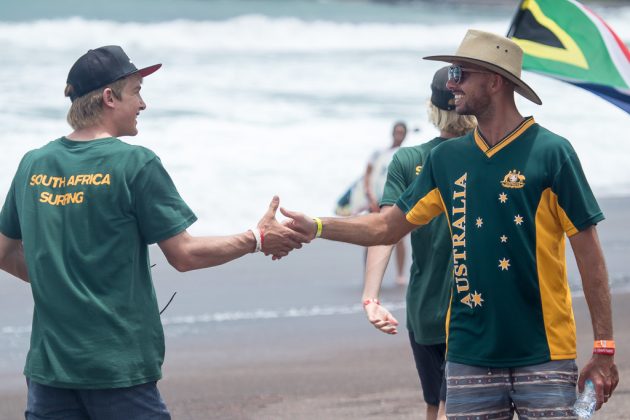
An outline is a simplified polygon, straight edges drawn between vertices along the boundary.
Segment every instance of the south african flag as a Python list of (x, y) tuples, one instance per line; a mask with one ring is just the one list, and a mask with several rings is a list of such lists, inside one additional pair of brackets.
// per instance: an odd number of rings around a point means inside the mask
[(590, 91), (630, 113), (630, 51), (614, 31), (597, 14), (575, 0), (522, 0), (507, 35), (520, 45), (524, 51), (523, 69), (536, 72), (565, 81)]

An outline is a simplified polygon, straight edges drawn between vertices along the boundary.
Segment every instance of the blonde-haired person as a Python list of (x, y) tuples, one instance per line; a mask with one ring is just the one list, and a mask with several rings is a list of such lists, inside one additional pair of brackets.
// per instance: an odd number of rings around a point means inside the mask
[[(452, 279), (452, 246), (446, 218), (442, 215), (411, 233), (412, 261), (407, 296), (407, 326), (410, 342), (426, 405), (426, 420), (444, 419), (444, 404), (446, 393), (443, 370), (445, 351), (445, 322)], [(428, 155), (432, 149), (448, 139), (461, 136), (476, 127), (476, 120), (474, 116), (458, 115), (454, 110), (454, 96), (446, 87), (449, 67), (443, 67), (436, 72), (431, 83), (431, 96), (427, 105), (429, 120), (439, 131), (439, 136), (421, 145), (401, 148), (396, 152), (388, 169), (387, 179), (380, 204), (382, 212), (394, 204), (420, 173)], [(378, 299), (384, 273), (392, 253), (392, 245), (369, 247), (364, 280), (363, 302), (368, 319), (380, 331), (390, 334), (397, 334), (397, 321), (384, 306), (380, 305)]]
[(137, 117), (147, 107), (140, 94), (142, 79), (160, 68), (160, 64), (138, 69), (119, 46), (105, 46), (89, 51), (78, 59), (69, 72), (65, 94), (72, 102), (67, 120), (75, 131), (26, 154), (19, 165), (0, 216), (0, 269), (30, 283), (34, 300), (31, 345), (24, 370), (28, 387), (26, 419), (120, 419), (171, 419), (157, 387), (164, 355), (164, 337), (150, 271), (148, 244), (157, 243), (171, 265), (180, 271), (216, 266), (258, 250), (282, 257), (306, 238), (284, 227), (274, 219), (279, 199), (274, 198), (259, 224), (248, 231), (224, 237), (194, 237), (186, 232), (197, 218), (180, 196), (158, 157), (149, 149), (124, 143), (119, 137), (137, 135)]

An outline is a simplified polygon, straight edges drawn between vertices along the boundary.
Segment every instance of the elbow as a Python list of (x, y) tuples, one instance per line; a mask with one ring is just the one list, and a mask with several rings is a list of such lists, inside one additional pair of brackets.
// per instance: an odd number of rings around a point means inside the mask
[(398, 243), (400, 239), (400, 238), (394, 235), (390, 232), (385, 232), (383, 235), (381, 243), (384, 245), (394, 245)]
[(389, 227), (385, 224), (381, 224), (378, 228), (377, 232), (375, 236), (377, 239), (377, 245), (393, 245), (397, 243), (400, 239), (392, 230), (387, 228)]
[(167, 258), (169, 264), (179, 272), (186, 272), (190, 271), (194, 269), (193, 265), (189, 258), (184, 255), (179, 255), (177, 256), (172, 256)]
[(377, 245), (393, 245), (397, 244), (404, 235), (404, 233), (398, 227), (396, 223), (392, 223), (387, 215), (380, 213), (379, 215), (378, 222), (374, 224), (373, 228), (375, 229), (374, 235), (377, 239)]

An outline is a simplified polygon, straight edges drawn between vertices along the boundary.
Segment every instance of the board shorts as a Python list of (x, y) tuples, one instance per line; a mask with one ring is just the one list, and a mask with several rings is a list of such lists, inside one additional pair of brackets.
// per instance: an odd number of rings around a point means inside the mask
[(448, 420), (493, 420), (512, 419), (515, 412), (520, 420), (552, 418), (576, 419), (573, 408), (576, 398), (576, 387), (578, 376), (578, 371), (575, 360), (558, 360), (535, 365), (513, 368), (498, 368), (478, 367), (450, 362), (446, 362), (446, 377), (447, 387), (446, 412)]
[(424, 401), (429, 405), (438, 406), (440, 401), (445, 401), (446, 397), (446, 387), (444, 371), (444, 367), (446, 344), (444, 343), (432, 345), (426, 345), (418, 344), (415, 340), (413, 332), (409, 329), (409, 337), (416, 367), (422, 388)]

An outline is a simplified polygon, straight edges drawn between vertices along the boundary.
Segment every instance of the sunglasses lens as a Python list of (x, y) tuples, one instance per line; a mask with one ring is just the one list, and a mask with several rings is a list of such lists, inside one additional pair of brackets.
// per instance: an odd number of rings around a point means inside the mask
[(458, 84), (461, 82), (462, 74), (462, 68), (459, 66), (450, 66), (448, 72), (448, 80)]

